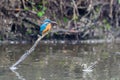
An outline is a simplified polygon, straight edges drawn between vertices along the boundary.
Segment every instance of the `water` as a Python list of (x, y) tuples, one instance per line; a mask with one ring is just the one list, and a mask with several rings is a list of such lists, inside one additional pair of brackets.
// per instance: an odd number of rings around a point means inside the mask
[(19, 68), (15, 67), (22, 62), (23, 60), (24, 62), (24, 59), (34, 51), (36, 47), (39, 43), (39, 42), (47, 33), (45, 35), (41, 36), (39, 36), (39, 37), (35, 42), (32, 47), (23, 54), (18, 60), (19, 61), (15, 61), (17, 62), (13, 64), (10, 68), (14, 73), (15, 71), (15, 70)]
[(0, 80), (120, 80), (120, 44), (110, 43), (108, 44), (81, 44), (77, 45), (59, 44), (40, 44), (36, 47), (35, 51), (30, 54), (25, 60), (18, 65), (17, 64), (18, 69), (14, 71), (12, 71), (8, 68), (11, 66), (24, 54), (26, 50), (30, 49), (30, 47), (34, 44), (5, 44), (0, 46)]

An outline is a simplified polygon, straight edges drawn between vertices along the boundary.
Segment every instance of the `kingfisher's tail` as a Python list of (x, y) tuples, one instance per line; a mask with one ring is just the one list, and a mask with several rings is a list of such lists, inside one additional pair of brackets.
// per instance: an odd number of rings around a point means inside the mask
[(42, 36), (42, 32), (40, 32), (39, 35)]
[(42, 35), (42, 33), (40, 31), (39, 34), (36, 36), (41, 37)]

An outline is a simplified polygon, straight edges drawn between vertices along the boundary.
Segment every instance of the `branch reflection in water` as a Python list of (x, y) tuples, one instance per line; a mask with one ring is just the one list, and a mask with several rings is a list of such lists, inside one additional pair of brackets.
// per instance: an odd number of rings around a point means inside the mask
[(20, 75), (20, 73), (15, 70), (13, 70), (11, 69), (12, 72), (15, 73), (15, 74), (18, 78), (20, 80), (27, 80), (24, 78), (22, 78), (24, 77)]

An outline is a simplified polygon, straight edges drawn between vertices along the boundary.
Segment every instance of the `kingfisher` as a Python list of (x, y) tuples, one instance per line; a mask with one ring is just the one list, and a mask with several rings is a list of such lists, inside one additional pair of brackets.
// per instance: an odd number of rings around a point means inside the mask
[(39, 32), (40, 30), (40, 34), (41, 36), (47, 32), (50, 31), (52, 26), (51, 23), (57, 23), (54, 21), (49, 20), (51, 19), (46, 19), (42, 22), (44, 23), (40, 26)]

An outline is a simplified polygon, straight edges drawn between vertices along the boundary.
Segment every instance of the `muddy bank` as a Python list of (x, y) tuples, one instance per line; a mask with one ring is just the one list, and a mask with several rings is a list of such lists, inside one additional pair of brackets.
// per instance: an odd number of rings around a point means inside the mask
[(119, 0), (76, 0), (60, 0), (62, 1), (54, 0), (49, 0), (51, 1), (45, 0), (47, 1), (41, 0), (29, 0), (31, 1), (25, 0), (1, 0), (0, 5), (0, 39), (1, 41), (8, 40), (16, 40), (21, 41), (23, 40), (28, 41), (32, 41), (34, 42), (37, 38), (38, 33), (39, 35), (39, 26), (46, 17), (57, 22), (57, 25), (53, 24), (53, 29), (50, 34), (45, 37), (44, 40), (79, 40), (96, 39), (115, 38), (120, 36), (120, 5), (118, 1)]
[[(41, 40), (38, 45), (41, 44), (39, 45), (44, 44), (50, 44), (54, 45), (59, 44), (66, 44), (75, 45), (88, 44), (120, 44), (120, 38), (115, 38), (117, 39), (94, 39), (80, 40)], [(0, 41), (0, 45), (11, 44), (13, 45), (18, 44), (34, 44), (35, 41), (31, 41), (33, 42), (25, 40), (20, 41), (19, 39), (19, 41), (15, 40), (3, 40), (5, 41)]]

